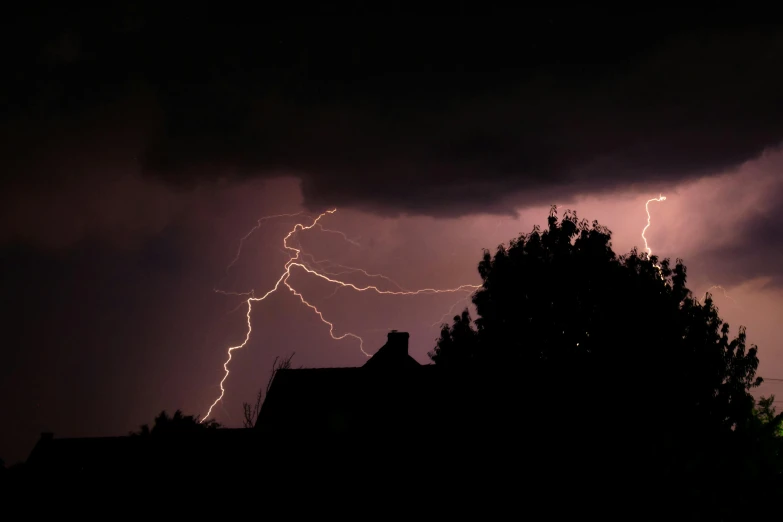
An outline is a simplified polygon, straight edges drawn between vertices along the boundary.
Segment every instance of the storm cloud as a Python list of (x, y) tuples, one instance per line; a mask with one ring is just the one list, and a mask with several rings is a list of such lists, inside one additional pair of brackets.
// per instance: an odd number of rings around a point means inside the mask
[[(102, 12), (65, 12), (52, 16), (44, 40), (23, 24), (7, 38), (16, 44), (6, 50), (15, 66), (15, 80), (2, 88), (9, 107), (3, 127), (4, 168), (15, 190), (5, 191), (21, 202), (32, 193), (51, 191), (78, 178), (98, 181), (128, 170), (178, 191), (217, 181), (289, 175), (299, 177), (305, 206), (313, 211), (338, 205), (385, 215), (457, 216), (481, 212), (512, 214), (519, 208), (588, 193), (647, 187), (709, 175), (750, 159), (783, 139), (783, 82), (777, 65), (783, 61), (783, 37), (778, 30), (719, 14), (698, 24), (687, 18), (673, 26), (663, 13), (585, 21), (582, 12), (510, 13), (503, 23), (476, 18), (429, 18), (413, 21), (394, 17), (357, 19), (323, 17), (294, 23), (288, 19), (269, 19), (240, 28), (223, 26), (208, 13), (190, 12), (172, 37), (174, 18), (157, 11), (119, 7)], [(67, 142), (67, 155), (52, 155)]]
[[(748, 326), (749, 340), (763, 347), (762, 375), (783, 377), (783, 353), (778, 344), (781, 315), (781, 229), (777, 215), (783, 195), (783, 128), (780, 69), (783, 32), (730, 10), (643, 12), (637, 15), (579, 11), (510, 10), (490, 19), (451, 3), (463, 18), (404, 15), (390, 8), (360, 18), (295, 12), (296, 19), (254, 9), (252, 13), (123, 1), (87, 9), (69, 5), (44, 11), (30, 1), (4, 11), (0, 48), (5, 73), (0, 86), (0, 265), (3, 347), (0, 351), (0, 406), (11, 429), (0, 431), (0, 452), (7, 462), (24, 459), (42, 431), (64, 436), (123, 434), (165, 409), (204, 413), (219, 392), (227, 348), (243, 341), (248, 323), (241, 297), (213, 292), (265, 292), (278, 280), (287, 257), (281, 243), (296, 219), (268, 220), (244, 241), (261, 216), (340, 208), (323, 223), (351, 239), (313, 229), (296, 237), (314, 257), (388, 276), (405, 288), (444, 288), (481, 283), (476, 267), (484, 251), (545, 223), (552, 203), (610, 227), (616, 253), (644, 246), (645, 202), (663, 192), (667, 199), (652, 206), (646, 238), (654, 255), (685, 260), (694, 295), (721, 284), (715, 299), (727, 321)], [(292, 293), (283, 290), (253, 308), (253, 336), (236, 358), (217, 420), (233, 427), (241, 424), (242, 405), (267, 381), (272, 360), (295, 353), (298, 364), (314, 367), (360, 365), (366, 360), (354, 338), (332, 341), (328, 327)], [(389, 328), (411, 332), (410, 354), (425, 363), (442, 323), (467, 303), (467, 295), (393, 296), (339, 289), (296, 269), (290, 281), (335, 324), (335, 332), (360, 334), (369, 350), (381, 347)], [(361, 284), (384, 281), (354, 273), (343, 276)], [(780, 393), (783, 381), (768, 381), (765, 393)]]

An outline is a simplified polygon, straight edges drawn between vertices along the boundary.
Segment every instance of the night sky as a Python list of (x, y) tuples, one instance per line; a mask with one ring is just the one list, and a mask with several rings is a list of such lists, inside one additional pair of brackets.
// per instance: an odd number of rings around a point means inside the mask
[[(309, 224), (321, 211), (339, 209), (292, 241), (317, 258), (387, 276), (406, 289), (453, 287), (480, 282), (476, 267), (483, 251), (544, 223), (552, 203), (610, 227), (616, 253), (644, 246), (645, 202), (663, 193), (667, 200), (650, 204), (649, 245), (657, 256), (685, 259), (693, 292), (713, 291), (722, 317), (733, 326), (747, 325), (749, 342), (760, 345), (760, 375), (783, 379), (783, 348), (778, 342), (783, 306), (783, 175), (783, 30), (763, 22), (773, 15), (678, 10), (634, 13), (583, 11), (513, 11), (476, 14), (467, 8), (427, 16), (391, 9), (357, 14), (238, 12), (190, 6), (177, 11), (119, 1), (113, 7), (45, 9), (31, 4), (5, 16), (2, 29), (0, 243), (0, 412), (0, 457), (11, 463), (25, 458), (43, 430), (59, 436), (123, 435), (165, 409), (203, 415), (219, 394), (227, 347), (243, 342), (246, 327), (244, 298), (214, 291), (265, 293), (279, 279), (288, 256), (281, 241), (296, 222)], [(327, 325), (284, 288), (253, 308), (253, 334), (244, 349), (235, 352), (224, 398), (212, 415), (229, 427), (241, 427), (242, 407), (267, 380), (274, 358), (296, 352), (292, 363), (308, 366), (359, 366), (366, 360), (355, 338), (333, 341)], [(383, 344), (389, 328), (411, 332), (410, 354), (425, 363), (444, 318), (465, 306), (467, 293), (409, 296), (356, 293), (293, 269), (290, 282), (335, 325), (334, 335), (361, 335), (370, 354)], [(395, 290), (392, 282), (351, 273), (339, 276), (343, 281)], [(267, 221), (242, 243), (242, 254), (228, 271), (243, 237), (264, 215), (306, 213)], [(783, 398), (783, 382), (767, 382), (760, 390)]]

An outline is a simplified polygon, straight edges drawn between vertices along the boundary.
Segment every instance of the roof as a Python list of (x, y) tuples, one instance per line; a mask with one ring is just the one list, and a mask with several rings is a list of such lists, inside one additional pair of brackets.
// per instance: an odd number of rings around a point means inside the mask
[(408, 333), (391, 331), (386, 344), (361, 367), (347, 368), (285, 369), (277, 371), (260, 412), (256, 426), (259, 430), (269, 433), (287, 432), (293, 434), (304, 432), (327, 434), (396, 429), (406, 429), (426, 421), (426, 397), (435, 392), (437, 371), (433, 365), (422, 365), (408, 354)]
[[(28, 458), (27, 466), (31, 472), (62, 477), (85, 476), (107, 478), (121, 478), (139, 472), (165, 477), (240, 474), (260, 466), (277, 474), (296, 473), (301, 465), (317, 469), (333, 469), (338, 463), (342, 466), (354, 456), (356, 465), (364, 465), (367, 446), (356, 441), (369, 443), (381, 436), (405, 432), (411, 435), (397, 440), (392, 448), (386, 447), (372, 453), (377, 460), (381, 454), (392, 462), (409, 447), (404, 441), (414, 444), (427, 437), (426, 428), (437, 425), (446, 393), (441, 377), (443, 373), (435, 365), (421, 365), (407, 353), (407, 333), (390, 332), (388, 342), (361, 367), (341, 368), (285, 369), (276, 373), (254, 429), (209, 429), (187, 432), (140, 436), (57, 439), (45, 433)], [(430, 406), (434, 404), (439, 405), (435, 412)]]
[(408, 354), (408, 344), (409, 334), (405, 332), (399, 332), (392, 330), (387, 337), (387, 343), (378, 350), (362, 367), (376, 371), (402, 372), (407, 371), (414, 371), (420, 368), (422, 365)]

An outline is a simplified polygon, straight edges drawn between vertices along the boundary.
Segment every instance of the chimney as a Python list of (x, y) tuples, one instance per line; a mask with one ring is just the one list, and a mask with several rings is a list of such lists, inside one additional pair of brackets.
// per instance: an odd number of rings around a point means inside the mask
[(387, 336), (387, 345), (395, 357), (404, 357), (408, 355), (408, 347), (409, 333), (405, 332), (399, 332), (396, 330), (391, 330)]
[(409, 334), (406, 332), (400, 332), (393, 330), (387, 334), (387, 341), (362, 367), (373, 368), (393, 370), (413, 365), (418, 366), (420, 364), (408, 355), (408, 344)]

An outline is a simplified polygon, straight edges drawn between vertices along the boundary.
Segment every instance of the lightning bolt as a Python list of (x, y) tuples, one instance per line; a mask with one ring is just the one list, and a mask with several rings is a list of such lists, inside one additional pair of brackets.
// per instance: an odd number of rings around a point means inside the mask
[(342, 236), (345, 241), (357, 247), (362, 247), (358, 242), (354, 240), (349, 238), (344, 232), (325, 228), (319, 223), (318, 226), (320, 230), (326, 233), (332, 233), (337, 234)]
[(644, 241), (645, 247), (649, 257), (652, 255), (652, 251), (648, 244), (645, 234), (647, 230), (651, 225), (651, 217), (649, 209), (649, 204), (652, 202), (661, 202), (666, 200), (666, 197), (659, 195), (659, 197), (650, 199), (646, 202), (645, 206), (647, 217), (647, 224), (642, 231), (641, 235)]
[(463, 297), (459, 300), (453, 303), (446, 313), (444, 313), (438, 321), (433, 322), (430, 326), (431, 327), (441, 326), (453, 312), (454, 308), (461, 303), (464, 303), (471, 296), (469, 295)]
[[(645, 249), (648, 253), (648, 257), (652, 255), (652, 251), (648, 244), (647, 237), (646, 239), (645, 233), (651, 225), (651, 217), (649, 209), (649, 204), (652, 202), (661, 202), (666, 200), (666, 196), (659, 195), (659, 197), (650, 199), (646, 202), (645, 206), (647, 217), (647, 225), (643, 229), (641, 235), (644, 241)], [(661, 269), (661, 265), (654, 265), (658, 270), (660, 275)]]
[(213, 292), (228, 296), (250, 296), (252, 297), (254, 293), (254, 289), (248, 292), (236, 292), (226, 291), (219, 289), (215, 288)]
[(226, 268), (226, 274), (230, 270), (233, 265), (239, 260), (244, 243), (251, 235), (261, 227), (264, 222), (273, 219), (284, 217), (294, 217), (303, 215), (307, 215), (303, 212), (297, 212), (299, 213), (282, 214), (272, 215), (263, 217), (258, 220), (256, 225), (248, 231), (246, 235), (241, 238), (235, 256)]
[[(647, 215), (647, 224), (642, 231), (641, 237), (642, 236), (648, 256), (652, 255), (651, 247), (649, 247), (645, 233), (651, 224), (651, 216), (649, 210), (649, 204), (652, 202), (661, 202), (666, 200), (666, 196), (659, 195), (659, 197), (650, 199), (646, 202), (645, 206)], [(704, 291), (705, 296), (711, 289), (720, 289), (725, 297), (731, 300), (734, 304), (738, 304), (727, 292), (725, 288), (720, 285), (713, 285)], [(660, 265), (653, 265), (659, 270), (659, 274), (661, 269)]]
[[(371, 278), (380, 278), (385, 280), (396, 286), (400, 291), (406, 291), (401, 285), (392, 279), (382, 274), (376, 274), (370, 273), (363, 269), (354, 267), (350, 267), (345, 265), (334, 263), (330, 260), (317, 260), (310, 254), (304, 252), (301, 256), (308, 257), (312, 260), (312, 264), (316, 265), (321, 273), (333, 276), (338, 276), (353, 273), (360, 273), (366, 277)], [(323, 266), (341, 268), (344, 270), (338, 272), (330, 272)], [(346, 239), (349, 243), (351, 241)], [(312, 267), (312, 265), (307, 266)]]
[(704, 291), (706, 298), (706, 294), (710, 292), (710, 290), (715, 289), (720, 289), (725, 297), (732, 301), (735, 305), (738, 305), (737, 301), (728, 294), (726, 289), (720, 285), (713, 285)]
[[(222, 400), (225, 394), (225, 383), (230, 374), (229, 365), (232, 360), (233, 352), (246, 346), (252, 334), (252, 322), (251, 315), (254, 303), (263, 301), (279, 289), (282, 284), (307, 307), (311, 309), (328, 328), (330, 337), (335, 340), (342, 340), (350, 337), (358, 341), (361, 352), (367, 357), (371, 355), (364, 350), (362, 337), (353, 333), (348, 332), (338, 336), (334, 331), (334, 324), (325, 318), (322, 312), (290, 284), (289, 279), (294, 268), (300, 269), (306, 273), (336, 285), (335, 292), (341, 288), (349, 288), (358, 292), (371, 291), (381, 295), (408, 296), (464, 292), (478, 289), (480, 285), (463, 285), (448, 289), (427, 288), (415, 290), (407, 290), (391, 279), (381, 274), (372, 274), (362, 269), (335, 264), (328, 260), (319, 261), (309, 254), (304, 252), (301, 245), (297, 240), (297, 246), (290, 246), (289, 242), (295, 234), (318, 227), (321, 231), (339, 234), (349, 243), (359, 245), (342, 232), (323, 228), (320, 222), (322, 218), (335, 213), (338, 209), (332, 209), (320, 214), (308, 225), (297, 222), (283, 239), (283, 250), (289, 252), (289, 258), (283, 267), (283, 271), (271, 289), (258, 298), (254, 290), (247, 292), (226, 292), (216, 289), (216, 292), (227, 295), (236, 295), (247, 297), (244, 303), (247, 304), (247, 327), (244, 339), (241, 344), (229, 347), (227, 351), (227, 358), (223, 365), (224, 374), (219, 384), (220, 393), (216, 400), (212, 403), (202, 421), (208, 419), (215, 406)], [(360, 286), (335, 278), (348, 273), (360, 273), (369, 278), (382, 278), (395, 285), (399, 290), (385, 290), (374, 285)], [(278, 217), (309, 216), (303, 212), (262, 217), (248, 233), (241, 238), (237, 253), (226, 270), (235, 264), (241, 255), (242, 245), (265, 221)], [(343, 272), (329, 272), (324, 265), (331, 267), (342, 268)], [(310, 263), (304, 258), (310, 258)]]

